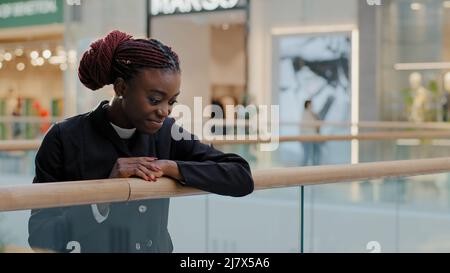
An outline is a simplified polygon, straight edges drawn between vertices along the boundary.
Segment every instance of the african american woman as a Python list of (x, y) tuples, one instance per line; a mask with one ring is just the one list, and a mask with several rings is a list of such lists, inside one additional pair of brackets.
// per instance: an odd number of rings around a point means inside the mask
[[(174, 119), (169, 116), (180, 92), (181, 74), (178, 56), (171, 48), (154, 39), (136, 39), (125, 33), (116, 30), (91, 45), (90, 49), (85, 52), (80, 62), (78, 74), (81, 82), (92, 91), (113, 83), (115, 94), (111, 101), (103, 101), (92, 111), (69, 118), (56, 124), (48, 131), (36, 156), (36, 172), (33, 183), (136, 177), (151, 182), (162, 176), (173, 178), (182, 184), (213, 193), (238, 197), (250, 194), (254, 188), (253, 181), (248, 163), (238, 155), (219, 151), (210, 146), (203, 144), (182, 128), (174, 128), (192, 137), (175, 140), (171, 135)], [(172, 252), (173, 246), (168, 230), (169, 198), (104, 204), (85, 205), (61, 208), (33, 209), (29, 221), (29, 245), (35, 249), (45, 249), (61, 252), (68, 252), (74, 249), (81, 252)]]

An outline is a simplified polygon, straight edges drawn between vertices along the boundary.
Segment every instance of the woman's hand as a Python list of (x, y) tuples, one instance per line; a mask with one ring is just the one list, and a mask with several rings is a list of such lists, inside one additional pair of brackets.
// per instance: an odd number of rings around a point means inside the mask
[(149, 165), (150, 170), (155, 171), (162, 171), (162, 175), (173, 178), (178, 180), (182, 179), (182, 177), (179, 171), (178, 166), (175, 161), (169, 160), (153, 160)]
[(131, 157), (129, 158), (118, 158), (114, 166), (111, 171), (109, 178), (126, 178), (130, 177), (135, 176), (139, 177), (147, 181), (156, 181), (156, 179), (164, 175), (162, 170), (156, 162), (159, 161), (154, 157)]

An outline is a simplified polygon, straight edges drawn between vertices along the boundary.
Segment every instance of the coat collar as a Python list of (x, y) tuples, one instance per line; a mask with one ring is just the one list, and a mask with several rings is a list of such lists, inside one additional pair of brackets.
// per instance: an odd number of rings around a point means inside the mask
[(106, 111), (109, 102), (105, 100), (100, 103), (89, 115), (95, 131), (101, 135), (111, 142), (119, 152), (120, 156), (125, 157), (156, 156), (155, 140), (154, 136), (142, 133), (137, 130), (131, 139), (131, 149), (122, 141), (117, 133), (114, 129), (109, 122)]

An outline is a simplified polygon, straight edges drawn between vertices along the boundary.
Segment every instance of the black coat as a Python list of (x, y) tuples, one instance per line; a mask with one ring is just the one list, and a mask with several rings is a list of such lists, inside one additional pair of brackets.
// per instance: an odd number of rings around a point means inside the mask
[[(121, 140), (107, 120), (105, 106), (108, 101), (103, 101), (94, 111), (73, 117), (54, 125), (46, 135), (36, 157), (36, 174), (33, 183), (99, 179), (107, 179), (118, 157), (154, 156), (160, 159), (168, 159), (176, 161), (185, 184), (202, 190), (222, 195), (243, 196), (253, 192), (253, 181), (248, 163), (237, 154), (225, 154), (196, 140), (174, 140), (171, 136), (171, 128), (175, 121), (168, 117), (159, 131), (151, 136), (137, 131), (127, 145)], [(72, 241), (81, 246), (81, 252), (170, 252), (174, 249), (167, 229), (169, 206), (169, 199), (160, 199), (115, 203), (110, 204), (110, 214), (104, 222), (99, 223), (95, 220), (90, 205), (32, 210), (29, 222), (29, 243), (31, 247), (48, 249), (60, 252), (68, 252)], [(189, 133), (179, 128), (184, 134)]]

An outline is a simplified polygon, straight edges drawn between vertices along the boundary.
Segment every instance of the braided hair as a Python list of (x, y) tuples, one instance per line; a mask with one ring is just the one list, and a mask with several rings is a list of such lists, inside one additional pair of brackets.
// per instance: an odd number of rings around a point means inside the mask
[(86, 51), (83, 55), (79, 65), (78, 74), (80, 81), (88, 88), (92, 90), (96, 90), (106, 85), (114, 83), (115, 80), (120, 77), (125, 80), (129, 80), (141, 70), (147, 68), (163, 69), (174, 72), (180, 72), (180, 68), (178, 55), (169, 47), (155, 39), (135, 39), (130, 35), (116, 30), (111, 32), (105, 37), (94, 42), (90, 45), (90, 49)]

